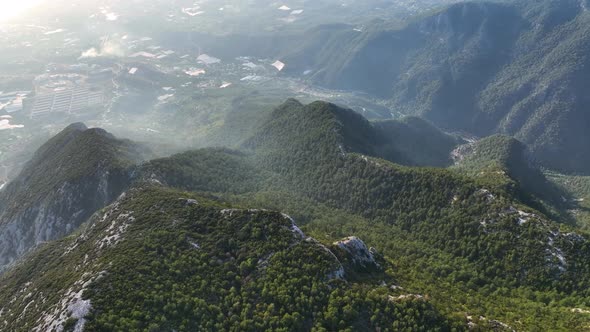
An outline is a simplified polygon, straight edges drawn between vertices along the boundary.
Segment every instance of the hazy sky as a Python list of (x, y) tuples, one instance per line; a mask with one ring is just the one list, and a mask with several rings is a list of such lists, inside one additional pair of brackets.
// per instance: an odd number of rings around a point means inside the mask
[(0, 21), (15, 17), (19, 14), (25, 10), (34, 6), (45, 0), (0, 0)]

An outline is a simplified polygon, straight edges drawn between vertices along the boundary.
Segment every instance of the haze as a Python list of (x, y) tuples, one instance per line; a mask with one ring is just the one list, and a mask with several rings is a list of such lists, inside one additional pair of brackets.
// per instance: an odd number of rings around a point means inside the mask
[(6, 0), (2, 0), (0, 3), (0, 22), (4, 21), (8, 19), (15, 18), (37, 5), (38, 5), (45, 0), (22, 0), (16, 1)]
[(0, 1), (0, 330), (13, 331), (563, 331), (587, 330), (590, 312), (590, 0), (82, 0), (28, 1)]

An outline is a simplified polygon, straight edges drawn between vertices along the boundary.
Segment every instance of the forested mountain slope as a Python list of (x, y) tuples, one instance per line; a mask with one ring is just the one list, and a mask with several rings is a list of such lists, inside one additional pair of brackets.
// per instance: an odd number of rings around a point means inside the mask
[(569, 195), (549, 181), (535, 163), (531, 159), (530, 153), (525, 145), (519, 141), (511, 137), (499, 135), (494, 135), (477, 141), (459, 146), (453, 153), (456, 164), (455, 168), (467, 173), (492, 187), (498, 187), (510, 192), (528, 204), (543, 209), (538, 203), (549, 205), (555, 209), (562, 210), (567, 209), (568, 205)]
[(43, 242), (57, 239), (72, 232), (97, 210), (110, 203), (129, 185), (131, 177), (131, 166), (141, 159), (144, 150), (129, 141), (117, 139), (102, 129), (88, 129), (82, 124), (72, 124), (41, 147), (27, 164), (16, 179), (0, 192), (0, 270), (32, 247)]
[[(510, 311), (528, 317), (535, 310), (543, 310), (545, 316), (556, 320), (550, 325), (557, 329), (577, 329), (584, 317), (571, 313), (571, 307), (541, 308), (536, 300), (524, 300), (523, 294), (534, 292), (562, 294), (573, 305), (582, 305), (586, 286), (590, 281), (590, 265), (586, 259), (590, 246), (585, 236), (572, 231), (569, 227), (551, 222), (549, 218), (529, 207), (512, 191), (502, 187), (489, 187), (459, 172), (440, 169), (406, 168), (363, 154), (372, 152), (372, 125), (354, 113), (331, 104), (318, 102), (306, 105), (291, 100), (275, 110), (273, 115), (244, 146), (246, 153), (239, 154), (214, 150), (203, 150), (163, 159), (146, 164), (148, 177), (164, 184), (174, 184), (175, 179), (189, 177), (183, 184), (196, 183), (195, 187), (181, 186), (184, 190), (218, 191), (220, 184), (231, 187), (231, 175), (222, 176), (223, 169), (258, 169), (253, 174), (238, 182), (236, 187), (225, 192), (224, 198), (263, 207), (281, 207), (309, 222), (306, 226), (315, 231), (331, 233), (339, 229), (349, 229), (386, 247), (383, 254), (412, 273), (412, 280), (435, 295), (435, 302), (457, 304), (445, 297), (448, 292), (463, 294), (458, 302), (471, 307), (465, 295), (474, 296), (487, 313), (494, 312), (494, 302), (508, 296), (500, 289), (518, 289), (507, 303)], [(225, 161), (218, 161), (220, 168), (207, 171), (205, 166), (210, 154)], [(528, 319), (517, 326), (524, 330), (548, 323)], [(425, 264), (433, 266), (422, 274), (417, 272)], [(514, 324), (516, 318), (509, 315), (500, 315)], [(444, 292), (437, 288), (444, 285), (450, 290)], [(202, 170), (189, 174), (182, 170)], [(334, 214), (341, 217), (331, 218), (324, 214)], [(429, 287), (433, 281), (437, 277), (436, 286)], [(208, 178), (206, 183), (200, 182), (200, 178)], [(484, 288), (486, 296), (478, 292)]]
[[(132, 190), (95, 216), (79, 232), (62, 240), (45, 245), (27, 257), (25, 261), (0, 278), (0, 313), (2, 329), (13, 331), (50, 330), (79, 331), (150, 331), (241, 330), (245, 331), (276, 330), (312, 330), (316, 331), (381, 329), (448, 330), (454, 325), (461, 329), (462, 321), (443, 318), (423, 296), (406, 294), (402, 291), (380, 286), (378, 282), (391, 281), (380, 271), (382, 267), (359, 239), (347, 239), (327, 247), (304, 235), (289, 217), (278, 212), (233, 208), (219, 202), (168, 189), (148, 187)], [(350, 273), (364, 274), (365, 283), (348, 283)], [(363, 262), (362, 267), (348, 262)]]
[(320, 40), (304, 42), (289, 55), (284, 56), (287, 74), (299, 76), (304, 71), (313, 71), (311, 81), (333, 88), (364, 91), (389, 100), (391, 109), (407, 114), (421, 115), (448, 130), (462, 130), (478, 136), (486, 136), (496, 133), (511, 135), (530, 146), (535, 158), (548, 167), (566, 171), (589, 172), (590, 149), (583, 143), (590, 139), (586, 129), (590, 124), (586, 111), (590, 103), (588, 78), (590, 74), (590, 16), (585, 2), (577, 0), (545, 0), (541, 1), (470, 2), (453, 5), (434, 14), (414, 20), (402, 28), (389, 29), (385, 23), (374, 24), (361, 31), (353, 31), (353, 27), (328, 28), (321, 34), (309, 34), (310, 38), (317, 36)]
[(465, 143), (464, 140), (456, 136), (446, 134), (427, 121), (418, 117), (410, 116), (397, 120), (378, 121), (373, 124), (381, 137), (383, 142), (380, 146), (376, 148), (376, 154), (382, 158), (402, 165), (411, 166), (420, 166), (443, 167), (449, 166), (452, 162), (451, 153), (458, 145)]
[[(188, 190), (232, 194), (267, 191), (289, 191), (335, 208), (346, 210), (378, 222), (398, 225), (431, 243), (441, 243), (440, 249), (458, 254), (456, 248), (488, 241), (495, 245), (509, 239), (498, 239), (495, 233), (487, 231), (488, 220), (501, 229), (508, 227), (515, 238), (524, 229), (515, 207), (522, 203), (513, 188), (500, 186), (483, 188), (481, 183), (459, 173), (441, 169), (413, 168), (402, 167), (372, 157), (378, 137), (372, 125), (358, 114), (329, 103), (319, 102), (303, 105), (295, 100), (290, 100), (277, 108), (267, 123), (263, 124), (255, 135), (244, 143), (245, 154), (226, 150), (200, 150), (146, 163), (138, 173), (144, 173), (146, 179), (154, 179), (164, 184)], [(493, 254), (479, 245), (471, 258), (484, 269), (520, 284), (543, 288), (565, 277), (560, 271), (559, 264), (548, 264), (542, 248), (531, 238)], [(496, 141), (490, 146), (499, 147), (497, 156), (482, 147), (491, 145), (483, 141), (478, 148), (481, 163), (495, 162), (514, 174), (514, 180), (519, 182), (521, 176), (534, 176), (534, 168), (529, 168), (516, 141), (505, 146)], [(531, 223), (536, 231), (540, 231), (538, 240), (546, 241), (542, 234), (553, 226), (541, 216), (535, 216), (537, 222)], [(517, 267), (495, 255), (515, 257), (520, 262)], [(465, 235), (449, 240), (448, 235), (449, 230)], [(239, 179), (231, 179), (237, 171), (244, 176)], [(476, 157), (464, 161), (466, 165), (476, 162)], [(583, 278), (584, 270), (572, 273)], [(437, 232), (431, 232), (435, 225), (442, 228)], [(527, 250), (540, 251), (533, 255)], [(570, 253), (577, 257), (576, 249)], [(525, 265), (532, 270), (523, 271)]]
[[(378, 157), (384, 128), (349, 110), (322, 101), (305, 105), (290, 99), (275, 110), (238, 151), (223, 149), (202, 149), (146, 162), (133, 168), (130, 187), (117, 203), (92, 218), (88, 224), (71, 237), (42, 246), (3, 275), (0, 298), (10, 299), (1, 315), (15, 329), (64, 325), (70, 329), (83, 323), (87, 330), (133, 329), (228, 329), (242, 324), (259, 329), (295, 326), (303, 330), (370, 329), (389, 325), (391, 329), (428, 327), (464, 329), (468, 326), (483, 328), (575, 330), (585, 327), (590, 285), (590, 244), (587, 234), (574, 227), (553, 222), (505, 186), (487, 186), (485, 181), (456, 170), (404, 167)], [(296, 217), (304, 230), (327, 245), (354, 234), (378, 249), (369, 251), (354, 238), (343, 241), (351, 250), (328, 247), (342, 265), (348, 285), (325, 277), (341, 275), (333, 257), (314, 241), (303, 241), (288, 217), (261, 209), (281, 210)], [(499, 147), (472, 160), (512, 166), (511, 159), (522, 161), (518, 143), (499, 136), (480, 146)], [(222, 200), (245, 208), (231, 210)], [(200, 193), (198, 197), (164, 187)], [(347, 256), (347, 252), (360, 252), (357, 258)], [(349, 302), (351, 308), (333, 309)], [(367, 266), (375, 258), (379, 265)], [(411, 127), (422, 128), (410, 119)], [(389, 287), (374, 288), (382, 282)], [(57, 287), (57, 293), (47, 290)]]
[[(303, 105), (295, 100), (288, 100), (276, 110), (271, 118), (259, 128), (257, 133), (243, 143), (243, 147), (247, 149), (256, 149), (261, 153), (267, 153), (266, 148), (273, 149), (272, 153), (280, 154), (284, 152), (281, 145), (276, 148), (268, 144), (288, 144), (284, 140), (295, 139), (294, 143), (303, 140), (310, 149), (309, 154), (315, 154), (311, 145), (314, 137), (318, 142), (317, 147), (332, 146), (337, 146), (343, 151), (352, 152), (364, 154), (385, 159), (398, 164), (409, 166), (434, 166), (443, 167), (451, 164), (451, 151), (464, 141), (462, 139), (444, 133), (425, 120), (415, 117), (409, 117), (398, 120), (393, 120), (370, 122), (361, 115), (351, 110), (343, 108), (333, 104), (322, 102), (315, 102), (308, 105)], [(279, 141), (274, 141), (268, 136), (273, 136)], [(265, 149), (257, 149), (259, 145), (263, 145)], [(337, 131), (337, 135), (333, 135), (332, 131)], [(285, 135), (280, 134), (285, 129)], [(300, 131), (301, 135), (295, 133)]]

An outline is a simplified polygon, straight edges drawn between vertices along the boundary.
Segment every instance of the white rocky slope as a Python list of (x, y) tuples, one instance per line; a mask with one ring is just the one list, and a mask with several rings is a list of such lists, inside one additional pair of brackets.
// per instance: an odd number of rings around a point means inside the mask
[(113, 188), (119, 186), (112, 181), (119, 181), (119, 177), (111, 177), (108, 170), (100, 170), (91, 177), (75, 182), (64, 183), (55, 193), (42, 198), (34, 203), (25, 205), (22, 209), (0, 211), (0, 271), (13, 262), (32, 248), (42, 243), (58, 239), (74, 231), (96, 211), (112, 202), (120, 192)]
[(132, 142), (117, 139), (102, 129), (89, 129), (80, 122), (69, 126), (40, 147), (18, 176), (0, 192), (0, 272), (29, 250), (42, 243), (60, 238), (74, 231), (95, 212), (109, 204), (130, 185), (132, 164), (140, 160), (140, 149)]
[[(141, 211), (131, 211), (135, 197), (143, 189), (131, 189), (128, 193), (124, 193), (113, 203), (93, 216), (80, 230), (66, 238), (40, 247), (26, 256), (0, 278), (0, 330), (57, 331), (64, 331), (65, 326), (76, 331), (83, 331), (87, 320), (86, 316), (92, 312), (92, 299), (84, 296), (85, 291), (102, 278), (112, 273), (111, 266), (113, 256), (121, 253), (117, 251), (127, 241), (137, 241), (137, 233), (146, 231), (142, 226), (145, 221)], [(333, 257), (333, 268), (341, 272), (339, 278), (344, 278), (344, 269), (332, 251), (325, 246), (304, 234), (287, 214), (279, 214), (288, 221), (286, 227), (293, 238), (284, 251), (305, 242), (315, 243), (329, 253), (329, 257)], [(220, 223), (235, 223), (247, 216), (253, 219), (268, 217), (271, 212), (264, 210), (219, 209), (217, 212)], [(158, 207), (161, 220), (169, 220), (174, 223), (193, 222), (191, 218), (186, 220), (177, 218), (164, 208)], [(185, 202), (183, 209), (191, 210), (200, 207), (199, 201), (193, 199), (177, 198)], [(355, 237), (351, 237), (354, 241), (344, 241), (348, 243), (363, 244), (363, 246), (353, 246), (361, 252), (368, 252), (363, 242)], [(269, 253), (264, 260), (258, 261), (258, 268), (263, 269), (276, 253)], [(194, 239), (186, 238), (194, 250), (204, 250)], [(23, 270), (33, 269), (29, 275), (22, 275)], [(326, 280), (332, 279), (327, 275)]]

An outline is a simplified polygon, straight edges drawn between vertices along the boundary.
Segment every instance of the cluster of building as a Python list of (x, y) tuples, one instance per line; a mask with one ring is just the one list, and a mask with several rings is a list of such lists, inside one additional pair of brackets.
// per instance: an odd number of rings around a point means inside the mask
[(92, 86), (82, 85), (49, 93), (36, 95), (31, 101), (30, 118), (34, 119), (46, 115), (54, 113), (76, 114), (90, 108), (104, 104), (104, 92), (101, 90), (92, 90)]
[(23, 110), (24, 101), (26, 98), (26, 96), (30, 94), (30, 91), (14, 91), (12, 92), (8, 92), (6, 93), (0, 92), (0, 110), (8, 114), (19, 112)]
[(48, 65), (47, 73), (37, 76), (33, 81), (34, 93), (27, 91), (14, 92), (0, 96), (0, 107), (4, 104), (4, 112), (9, 113), (19, 111), (24, 111), (25, 115), (32, 119), (55, 113), (76, 114), (93, 107), (99, 107), (105, 104), (105, 93), (112, 85), (112, 78), (114, 74), (112, 68), (103, 68), (96, 66), (90, 66), (86, 64), (62, 65)]

